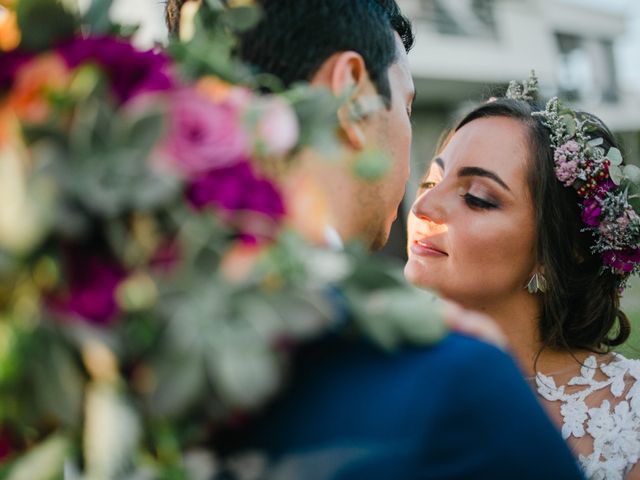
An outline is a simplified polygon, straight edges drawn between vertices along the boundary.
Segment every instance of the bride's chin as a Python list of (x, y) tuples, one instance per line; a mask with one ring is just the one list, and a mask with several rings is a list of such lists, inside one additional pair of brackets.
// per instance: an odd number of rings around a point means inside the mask
[(418, 288), (437, 291), (437, 282), (432, 273), (427, 273), (425, 270), (425, 266), (411, 258), (409, 258), (404, 268), (404, 276), (408, 283)]

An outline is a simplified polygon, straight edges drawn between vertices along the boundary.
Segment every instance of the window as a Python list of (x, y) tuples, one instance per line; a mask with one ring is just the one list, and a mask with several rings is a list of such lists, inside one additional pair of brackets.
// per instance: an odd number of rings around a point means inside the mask
[(439, 33), (446, 35), (485, 37), (495, 37), (497, 33), (495, 14), (495, 0), (413, 0), (408, 8), (403, 6), (406, 11), (414, 13), (414, 18), (425, 22)]
[(618, 98), (618, 88), (613, 45), (612, 40), (589, 39), (570, 34), (558, 33), (556, 36), (559, 54), (558, 82), (561, 95), (571, 101), (608, 102), (616, 102)]

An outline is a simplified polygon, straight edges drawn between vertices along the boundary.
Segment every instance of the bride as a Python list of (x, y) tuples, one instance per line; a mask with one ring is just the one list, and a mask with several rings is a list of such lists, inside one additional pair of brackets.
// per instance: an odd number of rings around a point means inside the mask
[(623, 170), (615, 139), (601, 121), (591, 115), (570, 111), (553, 99), (542, 111), (534, 105), (530, 95), (533, 83), (511, 86), (508, 96), (483, 105), (470, 112), (451, 133), (427, 173), (408, 219), (408, 259), (404, 275), (416, 286), (432, 289), (467, 308), (484, 312), (497, 321), (496, 327), (479, 316), (477, 324), (456, 325), (458, 329), (496, 340), (508, 346), (581, 463), (588, 479), (640, 479), (640, 362), (611, 352), (611, 348), (622, 344), (630, 334), (630, 323), (619, 307), (620, 295), (629, 274), (640, 272), (640, 218), (627, 187), (635, 188), (628, 177), (639, 173), (633, 167)]

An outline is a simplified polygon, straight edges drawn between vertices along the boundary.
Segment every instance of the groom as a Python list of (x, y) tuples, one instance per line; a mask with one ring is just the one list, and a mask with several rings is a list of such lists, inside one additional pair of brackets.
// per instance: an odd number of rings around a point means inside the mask
[[(566, 445), (544, 413), (512, 360), (499, 350), (469, 338), (453, 334), (434, 347), (407, 348), (391, 355), (364, 341), (336, 335), (312, 343), (298, 353), (289, 387), (234, 441), (228, 437), (227, 448), (268, 452), (269, 473), (251, 478), (317, 480), (324, 479), (363, 480), (404, 479), (575, 479), (582, 478)], [(322, 218), (311, 217), (324, 227), (316, 232), (308, 218), (301, 215), (299, 229), (316, 242), (319, 235), (336, 247), (342, 240), (363, 239), (373, 250), (384, 245), (408, 177), (411, 137), (410, 115), (414, 91), (406, 54), (414, 42), (410, 24), (393, 0), (261, 0), (265, 15), (260, 24), (243, 38), (241, 56), (259, 70), (278, 76), (287, 84), (302, 80), (331, 89), (336, 95), (352, 91), (350, 101), (339, 113), (345, 162), (326, 162), (311, 152), (304, 153), (284, 187), (287, 192), (309, 184), (326, 203)], [(385, 150), (394, 161), (390, 172), (379, 182), (365, 182), (354, 178), (348, 159), (370, 147)], [(169, 27), (178, 30), (180, 1), (168, 1)], [(381, 108), (377, 108), (375, 98), (382, 98)]]

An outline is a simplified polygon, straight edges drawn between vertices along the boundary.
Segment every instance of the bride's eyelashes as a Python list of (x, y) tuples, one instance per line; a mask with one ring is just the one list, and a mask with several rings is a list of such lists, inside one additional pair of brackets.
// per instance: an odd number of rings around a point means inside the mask
[[(475, 209), (486, 210), (498, 209), (500, 206), (498, 202), (490, 200), (487, 200), (472, 194), (462, 188), (462, 192), (459, 193), (460, 197), (464, 199), (465, 203), (471, 208)], [(430, 181), (424, 181), (420, 183), (419, 189), (420, 193), (433, 188), (438, 184), (438, 182)]]
[(468, 193), (461, 195), (464, 199), (466, 204), (471, 208), (475, 209), (490, 210), (499, 208), (499, 205), (475, 196)]

